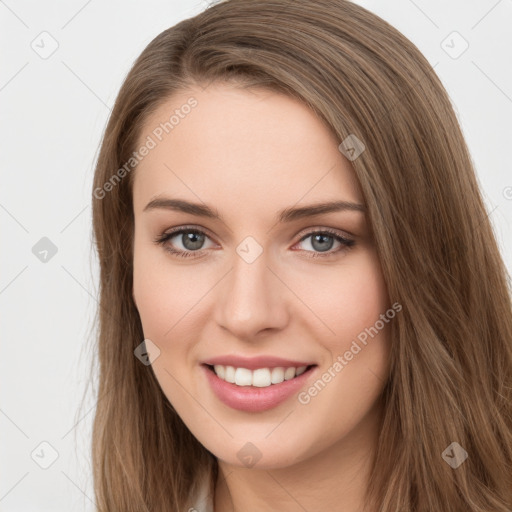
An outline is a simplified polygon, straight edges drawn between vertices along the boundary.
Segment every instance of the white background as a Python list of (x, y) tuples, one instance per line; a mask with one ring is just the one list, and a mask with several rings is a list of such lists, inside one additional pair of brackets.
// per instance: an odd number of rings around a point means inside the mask
[[(2, 49), (0, 56), (1, 159), (0, 220), (2, 228), (0, 298), (2, 317), (2, 349), (0, 361), (0, 511), (94, 511), (89, 451), (90, 429), (96, 404), (90, 389), (82, 409), (78, 408), (88, 381), (92, 316), (97, 305), (97, 263), (92, 248), (90, 199), (94, 164), (101, 136), (119, 87), (135, 58), (158, 33), (206, 7), (206, 1), (162, 0), (122, 2), (118, 0), (29, 1), (0, 0), (0, 34)], [(451, 96), (472, 155), (490, 215), (509, 271), (512, 267), (512, 188), (512, 177), (509, 152), (512, 140), (512, 0), (503, 0), (395, 0), (385, 1), (357, 1), (390, 22), (417, 45), (434, 67)], [(43, 60), (30, 46), (45, 30), (59, 43), (56, 53)], [(469, 48), (455, 60), (440, 45), (455, 30), (469, 43)], [(32, 253), (32, 248), (42, 237), (48, 237), (59, 251), (45, 264)], [(60, 455), (48, 469), (43, 469), (31, 458), (50, 461), (51, 449), (38, 446), (46, 440)], [(460, 42), (451, 35), (446, 44), (459, 48)]]

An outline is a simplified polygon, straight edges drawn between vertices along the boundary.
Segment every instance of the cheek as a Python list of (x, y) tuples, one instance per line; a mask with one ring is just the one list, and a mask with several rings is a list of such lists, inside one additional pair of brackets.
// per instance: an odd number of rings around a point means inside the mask
[(134, 250), (133, 289), (134, 299), (137, 307), (143, 328), (145, 337), (154, 340), (160, 347), (164, 334), (173, 326), (173, 319), (170, 314), (176, 310), (177, 302), (176, 294), (172, 293), (174, 282), (172, 268), (165, 265), (158, 251), (144, 247), (142, 243), (136, 236)]
[(184, 373), (186, 367), (193, 364), (195, 354), (195, 346), (205, 322), (211, 315), (208, 291), (213, 288), (216, 276), (210, 272), (189, 266), (183, 267), (172, 263), (163, 249), (153, 250), (143, 248), (139, 251), (135, 247), (133, 282), (133, 291), (145, 338), (154, 342), (160, 348), (161, 356), (153, 364), (154, 371), (158, 374), (160, 367), (164, 366), (173, 372)]
[(136, 236), (134, 252), (133, 289), (134, 297), (146, 337), (160, 338), (163, 342), (164, 336), (187, 311), (188, 296), (192, 300), (195, 288), (190, 284), (190, 277), (186, 272), (180, 271), (179, 267), (170, 263), (165, 252), (162, 248), (145, 247), (142, 241), (138, 241)]
[(201, 295), (200, 290), (190, 285), (190, 276), (167, 262), (165, 253), (159, 255), (159, 251), (144, 249), (138, 250), (136, 246), (134, 253), (133, 291), (134, 297), (141, 321), (144, 337), (155, 343), (160, 350), (159, 355), (153, 362), (151, 367), (167, 399), (180, 411), (188, 401), (183, 394), (181, 383), (186, 382), (187, 374), (190, 370), (188, 358), (188, 345), (198, 327), (191, 308)]
[(337, 345), (342, 348), (339, 344), (347, 342), (369, 327), (374, 325), (380, 315), (385, 313), (388, 308), (388, 301), (387, 290), (376, 255), (370, 251), (364, 251), (337, 268), (324, 273), (315, 273), (314, 278), (303, 282), (304, 286), (300, 295), (308, 298), (308, 304), (317, 317), (323, 321), (322, 332), (325, 332), (324, 340), (332, 339), (331, 344)]
[[(315, 332), (324, 333), (316, 338), (330, 353), (329, 360), (324, 360), (324, 371), (310, 387), (303, 390), (299, 401), (311, 424), (311, 429), (315, 429), (319, 420), (322, 425), (324, 447), (355, 429), (372, 410), (382, 391), (389, 372), (389, 355), (390, 347), (389, 324), (392, 320), (382, 323), (381, 317), (389, 308), (387, 290), (377, 257), (369, 251), (330, 274), (330, 279), (325, 281), (313, 296), (316, 302), (316, 313), (332, 331), (321, 325)], [(319, 449), (318, 441), (311, 437), (311, 445), (304, 448), (312, 453)]]

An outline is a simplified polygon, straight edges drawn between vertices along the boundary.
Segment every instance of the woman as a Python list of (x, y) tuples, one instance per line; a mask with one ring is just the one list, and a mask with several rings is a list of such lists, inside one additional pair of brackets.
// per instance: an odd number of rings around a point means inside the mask
[(105, 133), (94, 178), (93, 203), (94, 234), (100, 262), (99, 358), (100, 386), (93, 436), (95, 492), (99, 511), (263, 510), (426, 511), (506, 511), (512, 508), (512, 318), (507, 276), (478, 188), (470, 157), (447, 94), (429, 64), (412, 43), (379, 17), (347, 1), (229, 0), (163, 32), (148, 45), (126, 77)]

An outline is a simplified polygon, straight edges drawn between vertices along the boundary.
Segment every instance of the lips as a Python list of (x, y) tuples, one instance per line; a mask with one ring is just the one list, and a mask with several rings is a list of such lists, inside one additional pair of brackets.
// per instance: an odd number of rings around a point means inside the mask
[[(286, 401), (301, 390), (318, 372), (318, 365), (307, 361), (291, 360), (270, 356), (262, 356), (251, 358), (247, 358), (236, 356), (218, 356), (218, 357), (206, 360), (200, 365), (209, 387), (220, 401), (231, 408), (246, 412), (262, 412), (273, 408)], [(235, 368), (235, 379), (239, 384), (224, 380), (230, 378), (227, 374), (228, 367), (232, 373)], [(280, 374), (281, 372), (291, 370), (290, 375), (283, 380), (282, 376), (274, 378), (274, 373)], [(251, 383), (246, 379), (250, 374), (258, 378)], [(265, 375), (272, 369), (272, 382), (269, 382), (269, 375)], [(294, 371), (300, 367), (300, 374)], [(220, 376), (215, 370), (220, 371)], [(243, 382), (239, 381), (240, 376)]]

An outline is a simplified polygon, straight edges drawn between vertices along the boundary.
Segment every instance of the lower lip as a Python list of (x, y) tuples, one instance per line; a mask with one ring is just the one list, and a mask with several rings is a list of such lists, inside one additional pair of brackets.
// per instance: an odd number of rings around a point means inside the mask
[(259, 412), (271, 409), (283, 402), (303, 387), (306, 381), (316, 368), (316, 365), (311, 367), (299, 376), (278, 384), (273, 384), (267, 387), (241, 386), (221, 380), (207, 365), (201, 365), (205, 373), (211, 387), (218, 398), (225, 404), (234, 409), (247, 412)]

